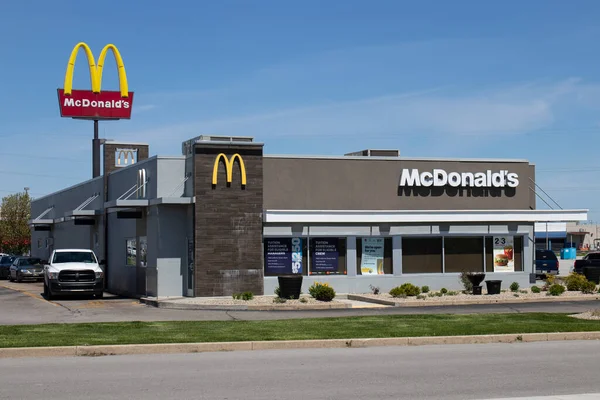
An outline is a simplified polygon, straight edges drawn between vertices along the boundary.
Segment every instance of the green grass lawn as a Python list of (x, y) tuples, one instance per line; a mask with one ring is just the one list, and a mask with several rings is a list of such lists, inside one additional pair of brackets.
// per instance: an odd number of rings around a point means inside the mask
[(424, 336), (468, 335), (519, 333), (591, 331), (600, 330), (600, 321), (590, 321), (571, 318), (563, 314), (529, 313), (523, 314), (430, 315), (403, 315), (264, 321), (208, 321), (138, 322), (25, 325), (0, 326), (0, 347), (70, 346), (77, 345), (134, 344), (274, 340), (332, 339), (337, 338), (370, 338)]

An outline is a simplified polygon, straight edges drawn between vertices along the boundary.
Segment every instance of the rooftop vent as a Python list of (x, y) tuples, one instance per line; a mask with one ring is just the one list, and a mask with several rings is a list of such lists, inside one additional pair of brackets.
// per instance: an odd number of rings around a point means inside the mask
[(182, 155), (192, 154), (192, 149), (194, 144), (200, 142), (212, 141), (213, 142), (234, 142), (238, 143), (243, 142), (249, 143), (253, 142), (254, 137), (240, 136), (229, 136), (207, 135), (201, 135), (194, 138), (188, 140), (182, 143)]
[(345, 156), (354, 156), (375, 157), (400, 157), (400, 150), (384, 149), (367, 149), (362, 151), (347, 153), (346, 152)]

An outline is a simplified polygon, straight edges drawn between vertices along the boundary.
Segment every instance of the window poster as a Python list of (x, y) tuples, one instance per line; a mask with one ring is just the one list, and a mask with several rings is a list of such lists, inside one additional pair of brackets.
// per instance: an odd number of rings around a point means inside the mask
[(264, 238), (265, 256), (265, 273), (270, 275), (293, 274), (302, 274), (302, 268), (303, 246), (302, 238)]
[(320, 238), (316, 239), (311, 239), (312, 250), (311, 253), (311, 260), (310, 274), (338, 274), (339, 243), (338, 238)]
[(361, 272), (362, 275), (380, 274), (384, 274), (384, 238), (362, 238)]
[(494, 236), (493, 241), (494, 272), (514, 272), (514, 241), (512, 236)]

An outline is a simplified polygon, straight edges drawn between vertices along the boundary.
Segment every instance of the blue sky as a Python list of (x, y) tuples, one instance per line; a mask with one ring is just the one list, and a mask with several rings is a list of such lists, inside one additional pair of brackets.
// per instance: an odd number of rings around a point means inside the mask
[[(0, 42), (3, 51), (0, 66), (0, 196), (29, 187), (34, 198), (90, 178), (92, 122), (60, 119), (55, 88), (62, 87), (67, 60), (74, 45), (81, 40), (89, 44), (96, 56), (105, 44), (114, 43), (121, 51), (135, 98), (132, 120), (100, 123), (101, 138), (149, 142), (152, 154), (179, 155), (182, 141), (201, 134), (247, 135), (265, 143), (265, 153), (340, 155), (366, 148), (395, 148), (404, 156), (526, 158), (537, 165), (537, 183), (565, 208), (589, 208), (591, 220), (600, 220), (599, 147), (600, 143), (600, 2), (592, 0), (464, 1), (303, 0), (205, 1), (124, 1), (80, 2), (52, 0), (0, 2)], [(74, 88), (89, 88), (89, 77), (81, 56), (75, 70)], [(103, 88), (118, 89), (116, 69), (111, 58), (104, 71)]]

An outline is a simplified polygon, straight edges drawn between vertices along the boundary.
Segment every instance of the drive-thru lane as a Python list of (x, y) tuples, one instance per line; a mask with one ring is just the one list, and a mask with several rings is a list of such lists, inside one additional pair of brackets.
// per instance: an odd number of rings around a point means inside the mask
[(25, 324), (94, 322), (137, 321), (200, 320), (259, 320), (330, 317), (401, 314), (490, 313), (550, 312), (571, 313), (581, 312), (600, 308), (600, 301), (545, 303), (504, 304), (400, 308), (392, 307), (369, 309), (354, 309), (299, 311), (233, 311), (211, 310), (178, 310), (160, 309), (140, 304), (136, 299), (124, 298), (106, 293), (104, 299), (97, 299), (86, 297), (64, 297), (48, 302), (43, 296), (43, 283), (12, 283), (0, 280), (0, 325)]

